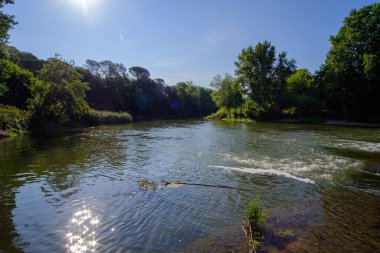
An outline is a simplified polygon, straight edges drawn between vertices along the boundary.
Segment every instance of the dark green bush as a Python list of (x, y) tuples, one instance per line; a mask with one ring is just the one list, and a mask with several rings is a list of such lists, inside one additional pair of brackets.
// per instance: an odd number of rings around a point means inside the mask
[(19, 134), (24, 132), (28, 129), (30, 121), (31, 115), (32, 114), (28, 111), (19, 109), (19, 108), (13, 106), (5, 105), (0, 104), (0, 125), (1, 135), (10, 135)]

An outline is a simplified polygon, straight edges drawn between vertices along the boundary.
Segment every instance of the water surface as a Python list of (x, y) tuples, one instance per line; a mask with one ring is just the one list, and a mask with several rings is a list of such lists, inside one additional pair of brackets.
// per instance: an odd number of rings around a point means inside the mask
[[(0, 140), (0, 252), (67, 252), (71, 251), (127, 252), (247, 252), (240, 225), (243, 221), (246, 203), (259, 194), (262, 205), (268, 212), (267, 232), (263, 242), (262, 251), (331, 252), (380, 252), (380, 130), (323, 126), (259, 123), (232, 123), (215, 121), (152, 121), (119, 126), (106, 126), (70, 131), (61, 135), (47, 138), (35, 137), (22, 137)], [(178, 181), (201, 184), (220, 185), (251, 190), (247, 191), (235, 189), (192, 186), (159, 189), (155, 191), (141, 189), (138, 182), (145, 179), (157, 183)], [(291, 230), (292, 235), (280, 236), (278, 231)]]

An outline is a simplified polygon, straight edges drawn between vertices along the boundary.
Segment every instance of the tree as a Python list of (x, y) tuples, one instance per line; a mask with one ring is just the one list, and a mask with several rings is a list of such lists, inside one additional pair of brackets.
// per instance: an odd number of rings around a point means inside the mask
[(218, 107), (223, 107), (230, 108), (237, 107), (243, 103), (243, 98), (241, 88), (232, 76), (226, 73), (223, 79), (220, 75), (215, 76), (210, 84), (210, 86), (215, 88), (216, 90), (212, 92), (212, 98), (215, 103)]
[(296, 63), (294, 59), (288, 60), (286, 56), (287, 56), (287, 52), (282, 52), (278, 54), (278, 56), (277, 63), (275, 67), (274, 74), (275, 89), (277, 92), (277, 97), (280, 98), (286, 91), (287, 86), (286, 83), (287, 77), (288, 77), (295, 72), (296, 68)]
[[(378, 99), (380, 96), (380, 4), (376, 3), (350, 12), (349, 16), (344, 19), (344, 23), (337, 35), (330, 38), (332, 46), (328, 53), (326, 61), (319, 73), (325, 75), (319, 79), (325, 79), (325, 87), (327, 91), (335, 96), (335, 100), (339, 101), (341, 112), (346, 119), (380, 121), (380, 114), (378, 108)], [(337, 109), (328, 104), (329, 110), (335, 110)]]
[[(5, 14), (1, 11), (0, 12), (0, 44), (5, 43), (8, 38), (9, 35), (8, 34), (9, 30), (13, 28), (13, 26), (17, 24), (18, 23), (14, 20), (14, 16)], [(0, 0), (0, 9), (4, 7), (5, 4), (14, 4), (14, 1), (12, 0)]]
[(21, 68), (17, 65), (10, 61), (5, 59), (0, 59), (0, 103), (6, 104), (13, 105), (20, 108), (26, 108), (27, 101), (31, 96), (30, 90), (35, 81), (33, 74), (29, 71)]
[(309, 116), (320, 116), (321, 102), (315, 98), (318, 97), (317, 91), (316, 82), (312, 74), (306, 69), (298, 69), (291, 75), (286, 79), (287, 85), (287, 90), (290, 96), (292, 101), (290, 106), (296, 109), (295, 114), (302, 117)]
[(238, 77), (238, 81), (247, 91), (251, 99), (260, 105), (274, 100), (273, 86), (272, 79), (273, 81), (274, 65), (276, 60), (275, 53), (275, 48), (269, 41), (265, 41), (262, 43), (258, 43), (254, 48), (251, 46), (246, 49), (243, 49), (236, 62), (235, 61), (236, 68), (235, 73)]
[(36, 85), (32, 87), (32, 92), (33, 98), (29, 101), (29, 105), (34, 114), (34, 119), (40, 121), (48, 121), (57, 123), (63, 125), (68, 123), (71, 121), (80, 119), (82, 115), (88, 111), (89, 107), (85, 99), (85, 93), (88, 89), (88, 84), (81, 81), (82, 76), (75, 70), (74, 66), (62, 60), (57, 56), (54, 58), (50, 58), (38, 74), (39, 81)]
[(292, 94), (297, 95), (301, 95), (307, 93), (307, 91), (314, 87), (313, 86), (314, 79), (311, 73), (306, 69), (298, 69), (291, 75), (287, 77), (286, 81), (287, 91)]
[(200, 117), (211, 114), (216, 110), (216, 106), (211, 97), (212, 90), (210, 89), (194, 85), (192, 81), (188, 81), (186, 82), (180, 82), (175, 85), (176, 86), (166, 87), (165, 92), (167, 94), (170, 107), (177, 117), (186, 118)]
[(296, 68), (294, 59), (288, 60), (286, 56), (286, 52), (281, 52), (276, 59), (276, 51), (274, 46), (272, 46), (270, 42), (265, 41), (262, 43), (258, 43), (254, 48), (251, 46), (246, 49), (243, 49), (236, 62), (235, 61), (236, 68), (235, 73), (237, 76), (236, 82), (240, 84), (244, 91), (251, 100), (248, 104), (247, 102), (245, 108), (252, 108), (255, 112), (244, 113), (247, 115), (255, 115), (255, 117), (262, 119), (274, 119), (282, 107), (286, 106), (286, 78), (293, 73)]
[(20, 52), (17, 48), (10, 46), (9, 45), (6, 49), (7, 53), (7, 57), (13, 62), (15, 63), (22, 68), (26, 69), (34, 73), (35, 74), (41, 69), (44, 63), (44, 61), (40, 59), (39, 59), (34, 55), (32, 53), (26, 52)]
[(86, 60), (85, 68), (89, 70), (92, 74), (100, 76), (100, 77), (105, 79), (122, 78), (127, 79), (128, 77), (127, 69), (126, 68), (123, 64), (119, 63), (114, 63), (108, 60), (97, 62), (98, 61), (87, 59), (89, 60)]
[(144, 79), (148, 79), (150, 78), (150, 74), (148, 70), (142, 67), (135, 66), (130, 68), (129, 67), (129, 72), (134, 79), (137, 80)]

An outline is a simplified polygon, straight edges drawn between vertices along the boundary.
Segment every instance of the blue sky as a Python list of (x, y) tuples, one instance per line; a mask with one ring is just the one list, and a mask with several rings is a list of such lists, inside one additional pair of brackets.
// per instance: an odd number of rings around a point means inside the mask
[(199, 85), (207, 86), (215, 74), (234, 73), (234, 62), (242, 49), (265, 40), (271, 41), (278, 51), (287, 51), (290, 58), (296, 58), (298, 68), (308, 68), (313, 72), (321, 65), (330, 46), (329, 37), (337, 33), (349, 11), (378, 1), (354, 0), (322, 0), (318, 1), (296, 0), (133, 0), (15, 0), (15, 4), (6, 7), (5, 12), (15, 15), (19, 24), (11, 31), (10, 44), (24, 51), (31, 52), (40, 58), (46, 59), (59, 52), (65, 60), (74, 60), (77, 65), (83, 65), (86, 59), (107, 60), (123, 63), (126, 67), (141, 66), (149, 70), (153, 78), (162, 78), (169, 84), (190, 80)]

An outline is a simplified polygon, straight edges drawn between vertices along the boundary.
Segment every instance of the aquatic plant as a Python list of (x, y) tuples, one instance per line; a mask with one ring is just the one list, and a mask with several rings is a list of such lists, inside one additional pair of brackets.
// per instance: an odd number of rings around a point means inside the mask
[(257, 196), (256, 198), (248, 203), (246, 209), (246, 216), (245, 221), (242, 227), (245, 234), (246, 240), (250, 248), (250, 252), (256, 252), (256, 248), (260, 245), (259, 239), (262, 235), (263, 226), (264, 226), (266, 220), (266, 216), (265, 212), (259, 205), (259, 199)]

